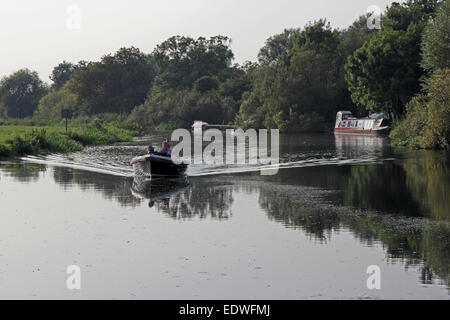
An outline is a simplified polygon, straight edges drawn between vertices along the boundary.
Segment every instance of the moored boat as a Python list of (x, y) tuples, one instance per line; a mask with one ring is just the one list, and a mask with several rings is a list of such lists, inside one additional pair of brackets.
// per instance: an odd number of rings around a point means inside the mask
[(174, 163), (171, 157), (155, 154), (150, 154), (138, 157), (131, 160), (130, 164), (133, 166), (135, 177), (149, 177), (153, 178), (162, 177), (177, 177), (184, 176), (186, 173), (188, 165), (183, 163), (179, 164)]
[(350, 111), (339, 111), (337, 114), (334, 132), (337, 134), (369, 135), (386, 135), (389, 131), (389, 127), (387, 124), (387, 119), (381, 114), (376, 114), (372, 115), (367, 118), (355, 118)]

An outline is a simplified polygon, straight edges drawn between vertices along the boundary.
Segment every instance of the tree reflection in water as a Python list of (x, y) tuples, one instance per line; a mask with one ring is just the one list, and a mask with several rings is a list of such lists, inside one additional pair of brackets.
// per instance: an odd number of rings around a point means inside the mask
[(450, 263), (450, 227), (448, 222), (440, 222), (427, 219), (397, 216), (390, 214), (383, 214), (337, 206), (313, 200), (318, 195), (323, 192), (312, 188), (296, 188), (292, 186), (280, 185), (275, 187), (266, 185), (260, 187), (260, 205), (267, 211), (269, 218), (281, 222), (288, 227), (299, 228), (312, 238), (321, 242), (330, 241), (332, 232), (344, 229), (350, 230), (355, 237), (365, 244), (371, 246), (376, 242), (381, 242), (386, 250), (389, 259), (401, 261), (407, 267), (411, 265), (421, 265), (423, 283), (429, 283), (436, 278), (440, 278), (448, 287), (450, 283), (449, 271)]
[(165, 180), (143, 180), (135, 178), (131, 189), (135, 195), (149, 200), (149, 207), (156, 207), (157, 210), (166, 214), (175, 219), (188, 219), (198, 217), (202, 219), (207, 218), (220, 219), (218, 220), (228, 219), (231, 215), (231, 206), (233, 202), (232, 191), (232, 185), (228, 184), (212, 183), (210, 180), (206, 185), (205, 179), (193, 179), (188, 183), (186, 178)]
[(40, 174), (48, 170), (46, 165), (31, 163), (23, 162), (0, 162), (0, 169), (7, 174), (12, 177), (16, 180), (20, 182), (34, 182), (39, 180)]
[[(282, 223), (287, 227), (300, 229), (316, 241), (329, 242), (334, 231), (349, 230), (361, 243), (371, 246), (381, 242), (390, 260), (402, 262), (405, 266), (421, 266), (421, 283), (429, 283), (439, 278), (450, 287), (450, 196), (450, 170), (448, 154), (435, 152), (414, 152), (413, 156), (406, 152), (399, 152), (395, 157), (395, 161), (367, 165), (314, 167), (280, 170), (278, 175), (271, 177), (262, 177), (258, 174), (192, 178), (169, 185), (155, 181), (140, 184), (129, 178), (67, 168), (51, 167), (54, 181), (65, 190), (78, 186), (82, 190), (100, 192), (106, 199), (114, 199), (123, 206), (136, 207), (144, 201), (147, 205), (171, 218), (181, 220), (194, 218), (223, 220), (232, 217), (233, 193), (258, 195), (260, 207), (265, 211), (270, 219)], [(27, 163), (1, 163), (1, 172), (21, 182), (34, 182), (47, 172), (46, 166)]]

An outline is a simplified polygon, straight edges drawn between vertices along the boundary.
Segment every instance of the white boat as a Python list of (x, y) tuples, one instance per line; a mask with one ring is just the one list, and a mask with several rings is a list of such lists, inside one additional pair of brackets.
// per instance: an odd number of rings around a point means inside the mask
[(374, 114), (366, 118), (355, 118), (350, 111), (339, 111), (337, 114), (334, 132), (337, 134), (367, 135), (386, 135), (389, 131), (389, 127), (387, 124), (387, 120), (383, 114)]

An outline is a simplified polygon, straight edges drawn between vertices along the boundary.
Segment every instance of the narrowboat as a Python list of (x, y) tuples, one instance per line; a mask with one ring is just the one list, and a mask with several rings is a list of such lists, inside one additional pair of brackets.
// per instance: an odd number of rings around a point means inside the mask
[(355, 118), (350, 111), (339, 111), (337, 114), (334, 132), (337, 134), (367, 135), (386, 135), (389, 131), (388, 121), (383, 114), (374, 114), (366, 118)]

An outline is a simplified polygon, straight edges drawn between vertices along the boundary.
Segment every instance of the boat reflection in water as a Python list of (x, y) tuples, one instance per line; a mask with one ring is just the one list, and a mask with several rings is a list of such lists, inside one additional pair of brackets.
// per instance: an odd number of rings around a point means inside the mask
[(339, 158), (344, 158), (364, 156), (372, 156), (377, 157), (381, 156), (388, 151), (389, 141), (387, 137), (378, 136), (362, 135), (335, 135), (335, 139), (336, 153)]
[(163, 213), (174, 219), (187, 220), (195, 218), (203, 219), (207, 218), (220, 220), (224, 220), (231, 217), (231, 207), (233, 203), (233, 199), (232, 195), (233, 187), (233, 183), (226, 183), (212, 179), (193, 178), (189, 182), (186, 177), (157, 179), (145, 179), (138, 177), (134, 177), (130, 190), (133, 196), (141, 200), (143, 199), (148, 200), (148, 206), (158, 212)]
[(140, 176), (136, 176), (133, 180), (131, 188), (131, 191), (134, 196), (141, 199), (146, 199), (150, 201), (148, 205), (151, 209), (155, 204), (156, 202), (160, 202), (164, 204), (169, 209), (170, 201), (171, 197), (175, 196), (183, 192), (185, 188), (189, 185), (188, 181), (186, 177), (171, 178), (157, 179), (151, 179)]

